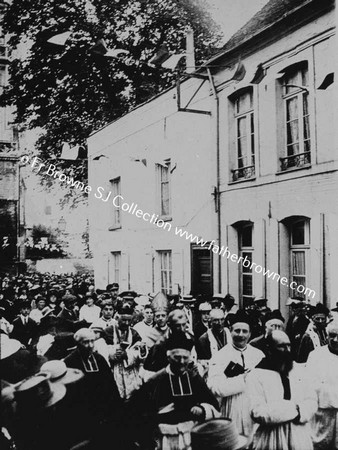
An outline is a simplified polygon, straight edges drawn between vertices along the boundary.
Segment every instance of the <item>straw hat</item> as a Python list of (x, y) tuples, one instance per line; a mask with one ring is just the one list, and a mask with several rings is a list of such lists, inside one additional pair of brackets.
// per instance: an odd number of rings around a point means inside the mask
[(192, 450), (240, 450), (245, 448), (247, 444), (247, 438), (238, 434), (237, 430), (234, 424), (230, 419), (224, 418), (217, 419), (212, 419), (205, 422), (194, 427), (191, 432), (191, 446)]
[(18, 340), (9, 338), (8, 334), (2, 333), (1, 332), (0, 345), (0, 359), (2, 360), (12, 355), (18, 351), (19, 349), (23, 347), (23, 345)]
[(60, 401), (66, 395), (66, 387), (60, 383), (49, 383), (50, 374), (46, 373), (39, 373), (24, 380), (18, 385), (16, 387), (14, 394), (18, 409), (31, 411), (31, 409), (41, 409), (50, 407)]
[(68, 368), (64, 362), (59, 360), (50, 360), (43, 364), (40, 369), (40, 373), (45, 372), (49, 374), (50, 376), (49, 380), (51, 383), (60, 382), (65, 385), (70, 384), (76, 382), (84, 377), (84, 375), (82, 371), (78, 369)]

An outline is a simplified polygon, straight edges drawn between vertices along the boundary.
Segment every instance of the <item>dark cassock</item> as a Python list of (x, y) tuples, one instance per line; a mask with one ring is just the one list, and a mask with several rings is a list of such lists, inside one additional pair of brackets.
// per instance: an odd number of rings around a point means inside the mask
[(190, 431), (195, 423), (218, 415), (218, 402), (196, 370), (187, 368), (191, 366), (191, 351), (193, 342), (183, 334), (176, 335), (169, 338), (167, 344), (169, 365), (157, 373), (135, 393), (129, 404), (129, 412), (132, 416), (133, 428), (135, 433), (134, 440), (144, 449), (150, 449), (155, 448), (168, 450), (175, 449), (186, 450), (190, 445)]
[(114, 433), (117, 441), (120, 423), (120, 419), (122, 404), (114, 378), (110, 368), (105, 359), (99, 354), (94, 352), (94, 347), (95, 335), (93, 331), (88, 329), (81, 329), (73, 336), (77, 344), (77, 349), (64, 359), (65, 364), (70, 368), (79, 369), (84, 373), (84, 377), (77, 384), (76, 392), (71, 393), (75, 399), (73, 404), (74, 410), (74, 418), (88, 433), (89, 438), (93, 437), (95, 445), (99, 448), (104, 448), (103, 444), (110, 433)]

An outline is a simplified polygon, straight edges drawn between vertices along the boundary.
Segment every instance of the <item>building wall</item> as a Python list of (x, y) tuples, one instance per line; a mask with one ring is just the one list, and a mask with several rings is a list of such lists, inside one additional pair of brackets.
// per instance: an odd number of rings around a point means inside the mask
[[(336, 51), (334, 10), (291, 32), (287, 30), (277, 39), (258, 43), (253, 47), (247, 46), (241, 49), (241, 54), (234, 52), (231, 57), (234, 64), (240, 58), (248, 73), (243, 80), (227, 82), (233, 73), (229, 70), (220, 72), (215, 76), (220, 98), (221, 207), (222, 245), (228, 246), (232, 253), (238, 254), (239, 248), (237, 225), (246, 221), (253, 222), (253, 262), (290, 279), (290, 256), (288, 228), (283, 220), (293, 216), (304, 216), (310, 220), (310, 240), (307, 270), (307, 287), (315, 291), (315, 296), (309, 294), (306, 298), (313, 303), (321, 301), (333, 306), (336, 301), (337, 280), (332, 274), (332, 269), (338, 262), (337, 239), (338, 223), (337, 186), (337, 143), (335, 139), (334, 105), (335, 89), (334, 84), (324, 90), (317, 89), (327, 74), (334, 71), (334, 63)], [(311, 148), (311, 164), (282, 171), (279, 158), (285, 156), (285, 144), (284, 111), (280, 95), (281, 89), (277, 76), (285, 67), (307, 60), (309, 77), (308, 88)], [(253, 91), (255, 135), (255, 175), (249, 179), (243, 179), (233, 182), (231, 170), (236, 161), (236, 148), (233, 111), (231, 104), (231, 95), (250, 86), (249, 80), (259, 64), (263, 65), (266, 75), (260, 83), (252, 85)], [(273, 309), (279, 307), (287, 313), (286, 301), (292, 295), (289, 288), (258, 273), (254, 273), (253, 296), (268, 298)], [(239, 265), (224, 257), (221, 262), (222, 289), (238, 297), (240, 293), (240, 274)]]
[[(202, 237), (206, 240), (214, 238), (210, 218), (214, 207), (212, 194), (211, 171), (212, 164), (210, 115), (177, 112), (176, 92), (172, 89), (130, 113), (91, 136), (88, 142), (90, 159), (89, 166), (89, 181), (92, 191), (89, 197), (91, 247), (94, 253), (95, 278), (97, 286), (104, 286), (109, 282), (115, 281), (112, 267), (111, 252), (121, 252), (121, 267), (119, 281), (122, 289), (132, 288), (138, 291), (147, 293), (160, 290), (159, 250), (172, 250), (172, 294), (176, 293), (180, 290), (185, 293), (190, 292), (190, 241), (175, 235), (175, 226), (194, 235)], [(156, 162), (167, 158), (171, 159), (171, 220), (165, 221), (165, 226), (161, 228), (127, 212), (121, 212), (121, 229), (109, 229), (112, 223), (113, 205), (113, 195), (105, 201), (111, 190), (110, 180), (121, 176), (121, 194), (128, 205), (136, 204), (144, 213), (159, 215), (158, 183), (155, 166)], [(190, 107), (199, 109), (210, 110), (209, 88), (206, 82)], [(193, 93), (200, 82), (191, 79), (182, 85), (182, 105)], [(147, 159), (146, 167), (142, 162), (132, 161), (131, 158)], [(92, 158), (102, 154), (106, 155), (97, 161)], [(96, 191), (98, 187), (103, 187), (102, 196)]]

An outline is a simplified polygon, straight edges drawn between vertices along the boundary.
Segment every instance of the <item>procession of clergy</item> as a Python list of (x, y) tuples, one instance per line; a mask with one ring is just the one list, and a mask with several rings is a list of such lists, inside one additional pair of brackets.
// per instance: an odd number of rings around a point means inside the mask
[(60, 280), (54, 278), (35, 281), (7, 277), (1, 280), (0, 303), (1, 347), (0, 371), (1, 377), (1, 427), (0, 444), (2, 449), (33, 450), (75, 450), (79, 449), (154, 450), (338, 450), (338, 307), (330, 310), (320, 303), (312, 306), (300, 297), (289, 302), (290, 316), (286, 324), (279, 310), (270, 310), (267, 298), (248, 301), (243, 309), (238, 309), (235, 299), (230, 295), (217, 294), (209, 299), (187, 295), (172, 300), (161, 293), (144, 296), (132, 291), (119, 292), (118, 283), (109, 284), (105, 291), (95, 290), (91, 278)]

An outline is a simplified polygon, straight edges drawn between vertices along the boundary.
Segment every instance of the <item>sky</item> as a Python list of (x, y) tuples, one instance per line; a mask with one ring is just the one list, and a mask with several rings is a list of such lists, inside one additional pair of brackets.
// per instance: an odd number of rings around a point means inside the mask
[(269, 1), (267, 0), (203, 0), (210, 6), (210, 10), (213, 16), (215, 21), (221, 25), (224, 35), (224, 43), (240, 28), (259, 10)]

